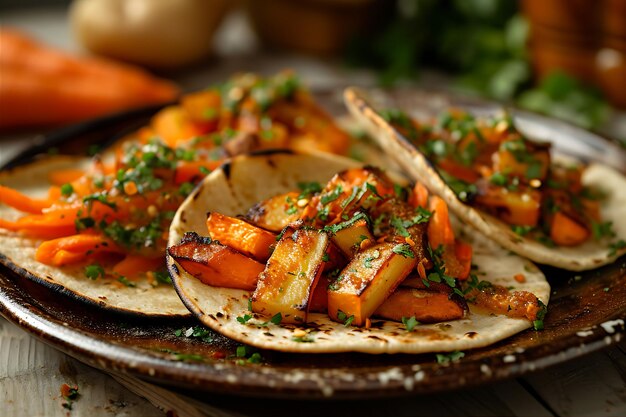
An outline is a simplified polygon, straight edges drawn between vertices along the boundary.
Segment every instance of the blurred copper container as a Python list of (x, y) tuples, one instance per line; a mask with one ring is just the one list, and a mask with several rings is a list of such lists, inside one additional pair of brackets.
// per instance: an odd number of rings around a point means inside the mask
[(540, 79), (556, 70), (561, 70), (597, 86), (601, 88), (607, 98), (612, 104), (626, 108), (626, 0), (604, 0), (592, 2), (585, 0), (522, 0), (522, 9), (530, 23), (531, 29), (529, 42), (531, 58), (536, 77)]
[(268, 0), (261, 1), (254, 0), (247, 0), (246, 5), (251, 24), (262, 41), (269, 46), (282, 48), (319, 55), (331, 55), (341, 52), (351, 38), (373, 28), (384, 21), (384, 18), (394, 6), (394, 2), (383, 0)]

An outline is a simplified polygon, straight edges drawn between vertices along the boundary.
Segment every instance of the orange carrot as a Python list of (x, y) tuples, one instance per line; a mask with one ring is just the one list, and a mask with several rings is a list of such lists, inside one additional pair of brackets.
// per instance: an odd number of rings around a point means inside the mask
[(454, 177), (469, 183), (473, 183), (478, 180), (479, 176), (472, 168), (466, 167), (448, 159), (445, 159), (438, 162), (439, 167)]
[(0, 68), (2, 72), (0, 79), (0, 100), (3, 110), (0, 114), (0, 128), (13, 128), (25, 126), (58, 124), (71, 122), (113, 111), (144, 105), (150, 103), (164, 102), (173, 99), (177, 93), (176, 88), (164, 81), (152, 77), (139, 69), (98, 58), (79, 58), (41, 45), (17, 31), (4, 29), (0, 33), (0, 42), (2, 49), (0, 56)]
[(113, 268), (113, 273), (130, 278), (136, 278), (142, 274), (150, 271), (154, 271), (164, 264), (164, 257), (150, 258), (141, 255), (131, 254), (127, 254), (125, 258), (116, 264)]
[(409, 203), (415, 208), (420, 207), (426, 208), (428, 203), (428, 199), (429, 193), (426, 187), (422, 183), (417, 182), (413, 189), (413, 193), (411, 194)]
[(442, 245), (450, 245), (454, 243), (455, 239), (454, 233), (450, 221), (447, 204), (439, 196), (432, 196), (430, 200), (429, 209), (432, 213), (431, 219), (428, 224), (428, 237), (431, 248), (435, 249)]
[(473, 251), (472, 246), (464, 242), (457, 240), (455, 244), (455, 248), (454, 252), (459, 264), (460, 268), (453, 276), (462, 280), (468, 279), (471, 270), (471, 266)]
[(557, 245), (566, 246), (573, 246), (578, 245), (588, 239), (589, 235), (589, 231), (584, 227), (566, 215), (559, 211), (560, 212), (555, 213), (551, 224), (550, 233), (550, 237)]
[(79, 234), (50, 240), (43, 242), (38, 248), (36, 252), (35, 259), (39, 262), (50, 265), (57, 266), (65, 265), (69, 263), (75, 263), (86, 259), (90, 256), (97, 253), (124, 253), (124, 250), (116, 245), (111, 239), (97, 234)]
[(27, 196), (14, 189), (0, 185), (0, 203), (3, 203), (18, 210), (29, 213), (37, 214), (41, 213), (43, 209), (49, 207), (52, 203), (47, 199), (35, 199)]
[(167, 249), (168, 254), (174, 258), (187, 272), (206, 284), (211, 286), (251, 290), (256, 288), (259, 274), (265, 269), (263, 264), (245, 256), (230, 247), (222, 245), (214, 241), (210, 243), (205, 242), (202, 238), (193, 233), (190, 238), (188, 233), (178, 245), (172, 246)]
[(175, 174), (175, 178), (174, 180), (177, 185), (187, 182), (196, 182), (202, 178), (207, 174), (207, 170), (210, 171), (220, 166), (222, 161), (217, 160), (213, 161), (204, 161), (182, 162), (178, 163)]
[(190, 139), (203, 134), (202, 130), (197, 127), (190, 119), (186, 112), (180, 107), (176, 106), (171, 106), (162, 110), (153, 117), (152, 124), (156, 134), (169, 146), (175, 147), (178, 142)]
[(226, 216), (216, 212), (212, 212), (207, 219), (207, 227), (211, 238), (218, 241), (224, 245), (230, 247), (247, 256), (249, 256), (260, 262), (266, 262), (270, 256), (271, 252), (271, 246), (276, 244), (276, 236), (272, 233), (257, 227), (242, 220)]
[(70, 183), (75, 181), (85, 174), (84, 170), (73, 168), (69, 168), (71, 169), (66, 169), (53, 171), (48, 174), (48, 179), (51, 184), (60, 186), (65, 184)]

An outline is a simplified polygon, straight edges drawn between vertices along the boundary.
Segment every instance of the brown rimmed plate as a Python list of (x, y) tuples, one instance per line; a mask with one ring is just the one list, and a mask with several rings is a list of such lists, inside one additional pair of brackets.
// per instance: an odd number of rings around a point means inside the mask
[[(580, 356), (619, 341), (625, 335), (626, 299), (626, 257), (603, 268), (583, 273), (576, 273), (542, 267), (553, 289), (544, 331), (529, 330), (487, 348), (470, 351), (458, 362), (438, 365), (435, 354), (415, 355), (377, 355), (353, 354), (303, 355), (261, 351), (263, 364), (236, 364), (236, 343), (213, 333), (203, 335), (208, 341), (185, 336), (187, 330), (199, 324), (194, 320), (140, 319), (108, 312), (77, 302), (66, 296), (17, 275), (6, 267), (0, 266), (0, 314), (49, 344), (79, 359), (102, 369), (126, 372), (144, 379), (174, 387), (241, 395), (274, 396), (308, 399), (319, 397), (362, 398), (442, 391), (480, 384), (517, 376)], [(540, 132), (553, 132), (562, 138), (567, 131), (566, 146), (579, 151), (579, 155), (615, 165), (615, 153), (606, 151), (611, 146), (600, 137), (562, 123), (532, 114), (515, 112), (517, 119)], [(494, 109), (493, 105), (465, 100), (457, 100), (447, 95), (403, 90), (402, 95), (420, 98), (423, 103), (468, 107), (479, 112)], [(63, 152), (65, 143), (83, 143), (106, 138), (93, 138), (98, 126), (84, 125), (55, 136), (55, 142)], [(155, 109), (146, 112), (107, 120), (108, 132), (115, 132), (134, 123), (142, 123)]]

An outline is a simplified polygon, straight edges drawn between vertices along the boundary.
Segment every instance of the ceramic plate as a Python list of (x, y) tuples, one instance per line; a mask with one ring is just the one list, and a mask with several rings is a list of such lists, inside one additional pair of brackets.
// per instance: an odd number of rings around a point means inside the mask
[[(574, 273), (551, 268), (542, 268), (553, 289), (544, 331), (529, 330), (489, 347), (467, 352), (459, 362), (439, 364), (435, 354), (413, 355), (387, 355), (341, 354), (307, 355), (260, 351), (263, 362), (259, 364), (242, 363), (234, 357), (238, 344), (215, 333), (192, 332), (198, 324), (194, 319), (176, 320), (145, 320), (104, 312), (21, 277), (0, 264), (0, 313), (14, 323), (60, 350), (101, 369), (122, 371), (150, 381), (179, 388), (235, 394), (311, 399), (317, 397), (362, 398), (442, 391), (471, 386), (517, 376), (580, 356), (619, 341), (625, 335), (626, 299), (626, 256), (611, 265), (583, 273)], [(623, 166), (624, 154), (620, 149), (598, 136), (563, 123), (532, 114), (515, 112), (518, 121), (540, 137), (556, 137), (556, 147), (566, 147), (572, 154), (603, 161), (612, 165)], [(21, 156), (12, 166), (46, 148), (52, 140), (63, 152), (76, 149), (75, 145), (105, 142), (121, 131), (141, 125), (157, 110), (152, 108), (79, 125), (47, 138), (39, 147)], [(413, 103), (428, 103), (427, 111), (433, 106), (444, 107), (452, 104), (480, 112), (494, 110), (494, 105), (454, 98), (441, 94), (405, 90), (397, 96)], [(338, 117), (344, 113), (334, 96), (321, 95)]]

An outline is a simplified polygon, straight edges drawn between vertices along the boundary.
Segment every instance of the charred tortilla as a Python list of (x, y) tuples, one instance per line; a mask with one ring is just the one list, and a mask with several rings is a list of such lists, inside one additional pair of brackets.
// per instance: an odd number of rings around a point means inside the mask
[[(479, 311), (470, 307), (471, 313), (465, 319), (430, 325), (419, 325), (410, 332), (400, 323), (375, 319), (370, 329), (348, 327), (330, 320), (326, 314), (309, 314), (310, 321), (305, 329), (294, 326), (268, 323), (269, 318), (257, 315), (243, 323), (236, 319), (252, 314), (248, 309), (249, 291), (209, 286), (185, 272), (170, 256), (167, 263), (177, 291), (185, 304), (204, 324), (230, 338), (256, 347), (290, 352), (325, 353), (352, 351), (370, 353), (416, 353), (446, 351), (483, 347), (503, 339), (530, 327), (530, 321)], [(356, 162), (339, 157), (303, 155), (283, 153), (238, 157), (209, 175), (181, 206), (172, 222), (169, 245), (178, 243), (186, 231), (206, 235), (206, 212), (217, 212), (231, 216), (244, 213), (258, 201), (296, 189), (299, 182), (315, 181), (324, 182), (343, 169), (358, 166)], [(472, 231), (463, 231), (463, 238), (474, 246), (474, 261), (483, 279), (501, 285), (531, 292), (547, 304), (551, 288), (542, 273), (530, 262), (507, 251)], [(516, 282), (512, 276), (522, 273), (526, 280), (522, 283)]]
[[(162, 317), (180, 317), (189, 316), (189, 312), (180, 301), (171, 285), (160, 285), (153, 287), (145, 280), (136, 281), (136, 287), (121, 285), (113, 279), (99, 278), (93, 281), (85, 276), (84, 266), (58, 267), (48, 266), (35, 261), (35, 252), (41, 241), (24, 237), (0, 228), (0, 262), (20, 275), (59, 291), (72, 297), (107, 309), (125, 313)], [(17, 189), (32, 197), (41, 197), (46, 195), (48, 188), (48, 176), (51, 171), (67, 168), (88, 167), (91, 160), (84, 158), (58, 157), (50, 157), (45, 159), (0, 173), (0, 183)], [(24, 214), (4, 205), (0, 205), (0, 219), (13, 220)]]
[[(429, 190), (443, 198), (451, 209), (462, 221), (471, 225), (485, 236), (495, 241), (504, 247), (536, 262), (576, 271), (592, 269), (612, 262), (626, 252), (626, 247), (612, 248), (607, 241), (597, 241), (590, 239), (581, 245), (572, 247), (549, 247), (539, 242), (516, 234), (509, 225), (492, 216), (463, 203), (437, 172), (431, 162), (387, 122), (365, 98), (364, 94), (355, 89), (347, 89), (345, 93), (345, 102), (351, 113), (395, 160), (411, 178), (421, 181)], [(603, 221), (611, 221), (616, 235), (613, 240), (617, 242), (626, 240), (626, 178), (616, 170), (600, 164), (592, 164), (584, 171), (582, 179), (583, 185), (601, 190), (607, 196), (601, 205), (600, 211)]]

